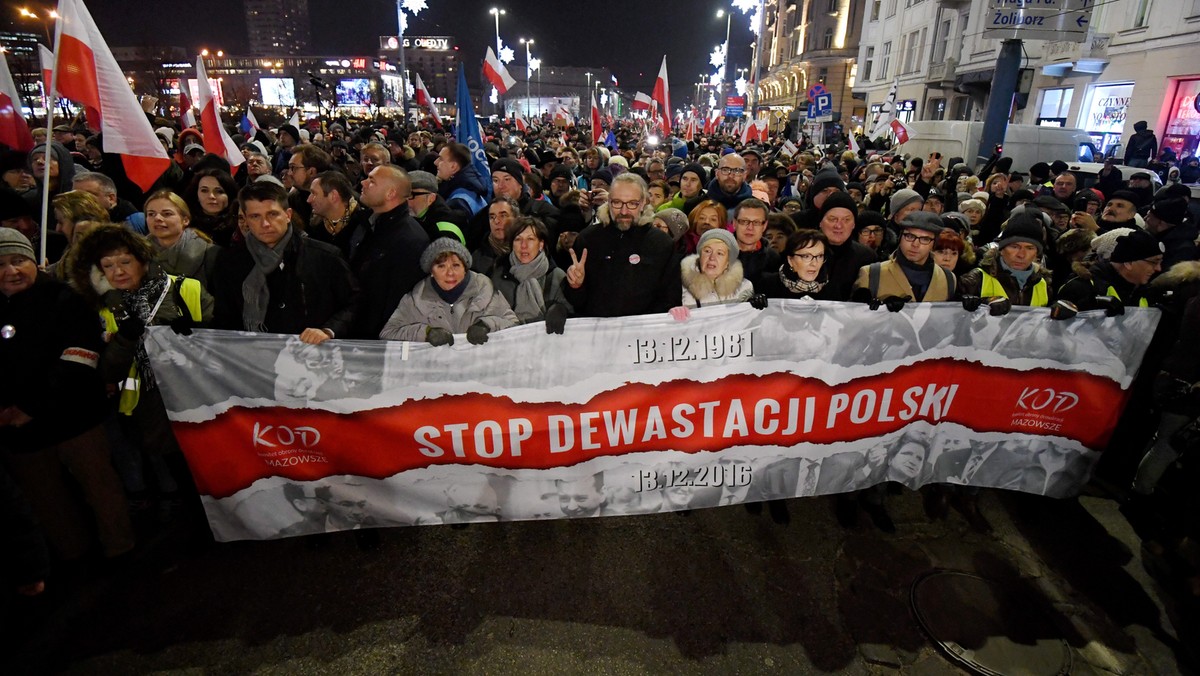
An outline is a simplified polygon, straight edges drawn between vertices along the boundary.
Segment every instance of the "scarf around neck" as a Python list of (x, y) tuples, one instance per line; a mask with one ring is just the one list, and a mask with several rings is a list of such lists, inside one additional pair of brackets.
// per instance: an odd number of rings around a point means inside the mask
[[(130, 291), (122, 291), (123, 303), (126, 309), (149, 327), (153, 321), (152, 313), (159, 300), (167, 290), (168, 280), (167, 273), (156, 266), (149, 269), (143, 283), (137, 289)], [(135, 363), (144, 391), (156, 389), (156, 383), (142, 337), (138, 339), (135, 354)]]
[(284, 252), (288, 247), (294, 234), (294, 229), (290, 225), (287, 231), (272, 249), (251, 235), (245, 239), (246, 248), (255, 264), (242, 283), (243, 307), (242, 317), (244, 330), (255, 332), (266, 332), (265, 317), (269, 300), (269, 291), (267, 283), (267, 276), (282, 267)]
[(779, 268), (778, 275), (780, 280), (786, 289), (793, 293), (804, 294), (815, 294), (821, 291), (828, 281), (815, 280), (810, 282), (799, 278), (786, 263)]
[(549, 260), (544, 250), (528, 263), (521, 263), (518, 259), (515, 252), (508, 254), (512, 273), (518, 282), (515, 297), (514, 310), (523, 323), (538, 320), (544, 316), (546, 306), (541, 280), (549, 270)]

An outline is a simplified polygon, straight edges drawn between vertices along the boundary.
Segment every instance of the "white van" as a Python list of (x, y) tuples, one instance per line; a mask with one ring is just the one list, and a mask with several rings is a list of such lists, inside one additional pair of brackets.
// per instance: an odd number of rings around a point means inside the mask
[[(1056, 160), (1072, 163), (1091, 160), (1095, 152), (1091, 137), (1081, 129), (1009, 124), (1007, 128), (1002, 155), (1013, 158), (1013, 171), (1027, 172), (1031, 165), (1040, 161), (1050, 163)], [(911, 157), (928, 158), (931, 153), (941, 152), (943, 166), (948, 169), (947, 162), (950, 157), (963, 157), (966, 164), (976, 171), (986, 163), (988, 156), (977, 157), (984, 126), (984, 122), (946, 121), (918, 121), (905, 124), (909, 134), (909, 141), (898, 147), (900, 151)]]

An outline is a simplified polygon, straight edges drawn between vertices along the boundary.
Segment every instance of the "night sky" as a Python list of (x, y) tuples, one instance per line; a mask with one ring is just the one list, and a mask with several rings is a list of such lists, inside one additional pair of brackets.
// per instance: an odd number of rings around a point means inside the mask
[[(723, 40), (726, 21), (715, 17), (717, 8), (731, 9), (728, 0), (682, 0), (585, 2), (532, 0), (427, 0), (428, 8), (410, 20), (408, 35), (454, 35), (466, 61), (482, 60), (485, 47), (494, 43), (495, 24), (487, 9), (496, 5), (508, 11), (500, 20), (501, 39), (519, 55), (515, 63), (524, 63), (524, 50), (517, 38), (534, 38), (533, 54), (547, 66), (608, 66), (619, 79), (621, 88), (650, 92), (662, 58), (666, 54), (674, 101), (689, 98), (700, 73), (714, 72), (708, 64), (709, 52)], [(195, 51), (201, 46), (244, 54), (247, 46), (241, 0), (89, 0), (85, 1), (110, 45), (129, 46), (148, 43), (183, 46)], [(314, 54), (325, 55), (373, 55), (377, 51), (379, 35), (396, 34), (395, 3), (390, 0), (309, 0)], [(731, 70), (749, 65), (751, 34), (747, 16), (733, 9)]]

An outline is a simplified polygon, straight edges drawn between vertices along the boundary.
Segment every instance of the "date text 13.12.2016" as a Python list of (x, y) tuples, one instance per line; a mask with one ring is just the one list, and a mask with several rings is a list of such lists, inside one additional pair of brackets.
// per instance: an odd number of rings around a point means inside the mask
[(643, 364), (736, 358), (753, 356), (753, 332), (717, 335), (679, 336), (660, 340), (639, 339), (628, 345), (633, 351), (633, 364)]
[(637, 472), (638, 486), (634, 489), (639, 492), (670, 488), (678, 486), (735, 488), (749, 485), (752, 478), (752, 468), (749, 464), (737, 463), (735, 464), (717, 464), (693, 468), (673, 467), (661, 471), (643, 470)]

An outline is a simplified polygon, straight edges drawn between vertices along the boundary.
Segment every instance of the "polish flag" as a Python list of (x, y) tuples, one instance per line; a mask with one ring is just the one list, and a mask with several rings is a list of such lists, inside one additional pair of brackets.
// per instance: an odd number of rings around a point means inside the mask
[(671, 109), (669, 94), (669, 85), (667, 73), (666, 59), (665, 54), (651, 96), (652, 100), (658, 103), (662, 111), (662, 126), (664, 134), (670, 134), (671, 130)]
[(591, 118), (593, 145), (600, 145), (603, 134), (602, 124), (600, 114), (596, 104), (595, 94), (592, 92), (590, 101), (591, 105)]
[(694, 141), (695, 125), (695, 118), (689, 118), (685, 129), (685, 133), (684, 137), (686, 141)]
[(894, 119), (889, 123), (895, 135), (898, 144), (903, 144), (909, 141), (909, 134), (906, 126), (899, 119)]
[(499, 60), (490, 45), (487, 50), (484, 65), (484, 74), (488, 80), (498, 91), (500, 95), (504, 94), (512, 87), (516, 84), (515, 79), (511, 77), (506, 68)]
[(27, 152), (33, 148), (34, 144), (31, 132), (22, 114), (20, 96), (7, 64), (6, 58), (0, 58), (0, 142), (18, 151)]
[(222, 124), (220, 113), (211, 89), (202, 57), (197, 57), (196, 65), (199, 102), (203, 130), (203, 141), (206, 152), (225, 157), (235, 174), (238, 166), (245, 162), (245, 158)]
[(573, 126), (573, 120), (569, 110), (566, 106), (558, 105), (555, 111), (553, 120), (555, 124), (561, 124), (561, 126)]
[(741, 143), (745, 145), (751, 142), (765, 143), (767, 139), (768, 120), (762, 119), (747, 123), (742, 132), (741, 139)]
[(148, 190), (168, 168), (171, 162), (145, 114), (82, 0), (60, 0), (58, 8), (57, 86), (62, 95), (85, 107), (89, 118), (103, 135), (106, 152), (119, 154), (127, 176), (143, 190)]
[(632, 105), (632, 110), (649, 110), (652, 105), (652, 101), (649, 96), (641, 92), (636, 92)]
[(46, 96), (50, 94), (52, 74), (55, 59), (52, 51), (45, 46), (39, 43), (38, 48), (43, 80), (43, 91)]
[(529, 126), (519, 110), (515, 110), (514, 113), (514, 123), (518, 131), (525, 133)]
[(852, 131), (849, 135), (849, 149), (857, 155), (861, 154), (860, 153), (861, 149), (857, 141), (856, 136)]
[(186, 79), (180, 78), (180, 92), (179, 96), (180, 106), (180, 121), (181, 129), (193, 128), (196, 127), (196, 121), (194, 113), (194, 107), (186, 91)]
[(415, 74), (415, 94), (418, 105), (425, 107), (428, 111), (438, 127), (442, 127), (443, 123), (433, 103), (432, 99), (419, 74)]

